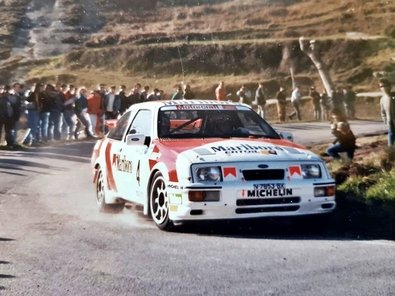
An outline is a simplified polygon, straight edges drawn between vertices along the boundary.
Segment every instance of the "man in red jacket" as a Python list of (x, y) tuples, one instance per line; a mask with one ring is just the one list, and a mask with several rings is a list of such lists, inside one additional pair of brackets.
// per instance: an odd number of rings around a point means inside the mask
[(102, 111), (102, 98), (98, 90), (95, 90), (89, 95), (87, 99), (88, 103), (88, 113), (91, 119), (92, 127), (93, 132), (97, 135), (99, 135), (101, 130), (100, 128), (102, 123), (101, 121)]

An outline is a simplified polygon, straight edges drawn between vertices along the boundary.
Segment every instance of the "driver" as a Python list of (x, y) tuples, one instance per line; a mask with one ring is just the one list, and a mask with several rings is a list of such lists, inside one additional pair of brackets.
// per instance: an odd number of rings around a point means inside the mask
[(158, 125), (158, 135), (159, 137), (163, 137), (168, 135), (170, 131), (170, 121), (169, 117), (163, 114), (162, 115), (159, 120)]
[(219, 113), (221, 112), (217, 112), (213, 114), (212, 114), (209, 121), (210, 123), (208, 126), (208, 131), (210, 134), (217, 135), (231, 135), (234, 131), (234, 123), (232, 119), (232, 118), (225, 114)]

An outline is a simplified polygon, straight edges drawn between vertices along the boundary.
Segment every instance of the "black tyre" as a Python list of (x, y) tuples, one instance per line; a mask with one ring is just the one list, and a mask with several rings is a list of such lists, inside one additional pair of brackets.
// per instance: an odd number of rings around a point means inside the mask
[(109, 213), (118, 213), (122, 211), (124, 207), (124, 203), (108, 204), (105, 201), (105, 182), (103, 174), (101, 169), (99, 168), (98, 174), (96, 182), (96, 201), (100, 212)]
[(152, 218), (159, 229), (164, 230), (169, 230), (172, 228), (173, 224), (169, 217), (169, 207), (165, 181), (161, 173), (157, 172), (154, 176), (152, 184), (150, 190), (149, 200), (150, 204), (150, 213)]

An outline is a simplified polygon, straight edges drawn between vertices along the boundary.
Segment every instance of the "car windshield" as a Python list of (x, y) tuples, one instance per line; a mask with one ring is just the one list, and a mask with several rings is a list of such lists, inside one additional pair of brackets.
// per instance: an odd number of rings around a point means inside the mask
[(158, 134), (159, 138), (199, 138), (222, 137), (228, 138), (231, 137), (259, 137), (279, 139), (280, 137), (272, 127), (263, 119), (253, 111), (249, 109), (237, 110), (164, 110), (160, 109), (158, 117)]

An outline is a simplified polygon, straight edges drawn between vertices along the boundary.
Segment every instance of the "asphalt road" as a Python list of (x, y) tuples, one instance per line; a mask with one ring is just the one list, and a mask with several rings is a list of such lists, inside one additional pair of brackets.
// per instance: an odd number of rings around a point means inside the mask
[(220, 223), (183, 227), (176, 232), (162, 232), (136, 210), (125, 210), (120, 214), (113, 215), (97, 213), (89, 161), (93, 142), (79, 142), (49, 147), (34, 148), (23, 152), (0, 151), (0, 295), (315, 295), (395, 295), (395, 242), (379, 238), (374, 239), (360, 238), (358, 233), (334, 233), (311, 224), (282, 221), (262, 220), (245, 223)]
[[(334, 137), (331, 133), (330, 124), (327, 122), (289, 122), (291, 123), (278, 124), (274, 124), (273, 127), (279, 132), (284, 131), (291, 132), (294, 136), (294, 142), (309, 146), (316, 144), (328, 143), (333, 141)], [(387, 132), (387, 128), (385, 124), (381, 121), (375, 120), (350, 120), (349, 123), (352, 130), (357, 137), (376, 135), (380, 134), (384, 134)]]

